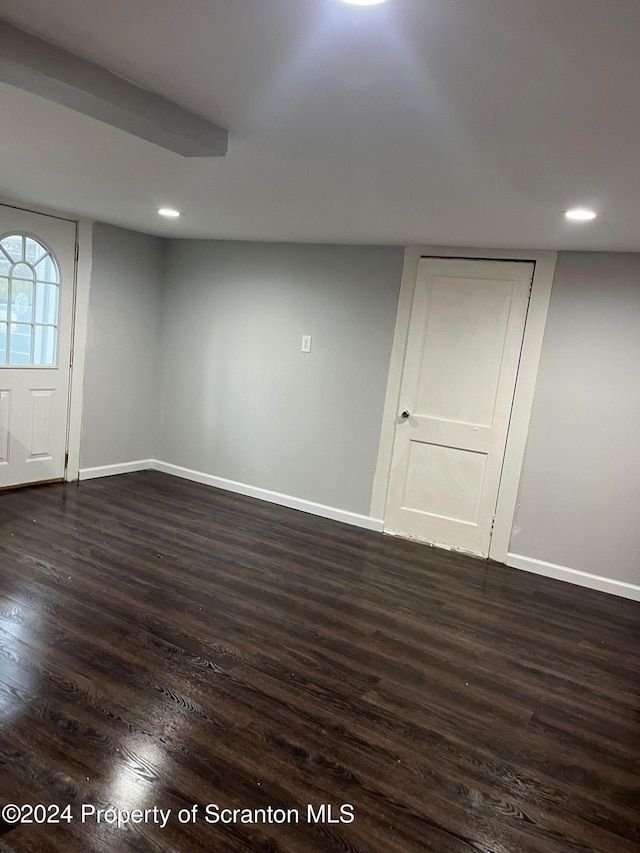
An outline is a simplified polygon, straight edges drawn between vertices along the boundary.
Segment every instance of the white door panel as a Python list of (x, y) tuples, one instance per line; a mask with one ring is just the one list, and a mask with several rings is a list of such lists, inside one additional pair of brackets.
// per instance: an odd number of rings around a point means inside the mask
[(414, 296), (400, 396), (400, 411), (409, 416), (398, 418), (385, 520), (385, 531), (440, 545), (487, 556), (502, 467), (534, 265), (530, 263), (444, 259), (421, 259)]
[(36, 459), (43, 460), (44, 458), (53, 459), (55, 452), (55, 436), (52, 429), (55, 425), (56, 388), (42, 389), (31, 389), (29, 391), (29, 412), (30, 442), (27, 448), (27, 461)]
[(76, 230), (74, 222), (0, 205), (0, 488), (64, 478), (67, 428), (73, 305)]
[(0, 390), (0, 466), (7, 466), (9, 459), (10, 430), (11, 418), (11, 390)]

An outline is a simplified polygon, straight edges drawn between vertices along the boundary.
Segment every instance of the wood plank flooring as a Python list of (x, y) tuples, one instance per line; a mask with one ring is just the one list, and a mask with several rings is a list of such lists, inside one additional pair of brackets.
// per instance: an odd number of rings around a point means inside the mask
[[(0, 825), (0, 850), (28, 853), (108, 851), (171, 853), (198, 851), (434, 853), (629, 853), (640, 850), (640, 606), (629, 601), (346, 526), (150, 471), (71, 485), (45, 486), (0, 494), (0, 803), (71, 805), (71, 823)], [(97, 809), (171, 809), (165, 828), (151, 821), (118, 827), (81, 813), (82, 804)], [(259, 810), (256, 822), (207, 823), (207, 806)], [(353, 822), (309, 821), (308, 805), (332, 804), (331, 821), (353, 807)], [(290, 823), (264, 823), (268, 807), (290, 811)], [(196, 822), (179, 823), (178, 813), (196, 806)]]

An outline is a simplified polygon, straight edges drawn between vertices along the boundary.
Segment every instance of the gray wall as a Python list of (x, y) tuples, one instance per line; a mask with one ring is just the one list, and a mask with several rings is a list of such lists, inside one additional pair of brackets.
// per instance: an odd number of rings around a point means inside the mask
[(640, 254), (561, 253), (558, 260), (537, 383), (520, 492), (519, 505), (510, 550), (514, 553), (640, 585)]
[[(81, 468), (154, 458), (194, 470), (368, 515), (402, 266), (402, 250), (394, 248), (162, 240), (103, 225), (95, 225), (86, 369)], [(640, 585), (640, 254), (560, 253), (555, 276), (510, 552)], [(312, 353), (300, 353), (301, 334), (313, 335)]]
[(159, 376), (164, 240), (102, 224), (95, 224), (93, 231), (93, 252), (86, 354), (81, 452), (81, 469), (152, 458), (159, 417)]
[[(201, 241), (172, 241), (167, 244), (162, 342), (163, 358), (163, 414), (158, 459), (250, 485), (368, 515), (378, 446), (403, 259), (401, 248), (330, 246)], [(301, 335), (313, 335), (312, 353), (301, 354)]]

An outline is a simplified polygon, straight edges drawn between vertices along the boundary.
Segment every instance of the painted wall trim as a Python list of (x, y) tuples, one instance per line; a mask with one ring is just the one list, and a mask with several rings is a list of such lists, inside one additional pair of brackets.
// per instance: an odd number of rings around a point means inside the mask
[(453, 258), (532, 261), (535, 265), (533, 284), (509, 429), (489, 557), (499, 562), (506, 562), (516, 509), (518, 491), (548, 308), (557, 257), (557, 252), (517, 250), (487, 250), (430, 246), (411, 246), (406, 248), (403, 269), (377, 462), (373, 485), (370, 513), (372, 517), (384, 518), (398, 411), (400, 388), (403, 371), (411, 312), (420, 258), (426, 256)]
[(284, 494), (215, 476), (157, 460), (153, 460), (151, 467), (155, 470), (197, 482), (259, 499), (304, 512), (366, 529), (381, 532), (383, 528), (383, 519), (378, 519)]
[(563, 566), (508, 552), (506, 563), (510, 567), (544, 576), (633, 600), (640, 601), (640, 586), (617, 580), (608, 578)]
[[(320, 504), (280, 493), (219, 477), (157, 460), (147, 459), (80, 470), (80, 481), (147, 470), (156, 470), (170, 475), (266, 501), (339, 522), (378, 532), (383, 532), (383, 520)], [(626, 598), (640, 601), (640, 586), (607, 578), (521, 555), (508, 553), (506, 563), (510, 567)]]
[(72, 345), (72, 360), (67, 441), (68, 462), (65, 477), (68, 482), (79, 479), (81, 443), (86, 344), (89, 314), (89, 297), (92, 267), (92, 254), (93, 222), (81, 218), (77, 224), (77, 255)]
[(108, 465), (90, 468), (80, 469), (79, 476), (79, 480), (85, 480), (130, 473), (146, 470), (154, 469), (154, 460), (148, 459)]

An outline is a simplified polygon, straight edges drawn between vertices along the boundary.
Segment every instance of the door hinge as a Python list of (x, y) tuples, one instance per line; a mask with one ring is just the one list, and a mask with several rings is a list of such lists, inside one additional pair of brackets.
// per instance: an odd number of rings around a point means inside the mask
[(67, 466), (68, 468), (69, 457), (69, 453), (67, 452), (65, 452), (64, 465), (66, 470)]
[(70, 354), (70, 362), (69, 366), (72, 367), (73, 367), (74, 357), (74, 351), (75, 350), (71, 349)]
[(77, 262), (79, 258), (79, 245), (77, 242), (75, 245), (75, 261)]
[(490, 533), (493, 533), (496, 518), (495, 513), (492, 518)]

